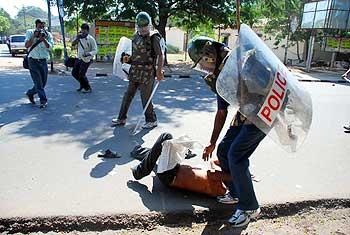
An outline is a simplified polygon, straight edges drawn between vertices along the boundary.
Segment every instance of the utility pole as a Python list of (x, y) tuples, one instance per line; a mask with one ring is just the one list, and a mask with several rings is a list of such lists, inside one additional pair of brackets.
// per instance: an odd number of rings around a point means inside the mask
[(239, 33), (240, 29), (240, 0), (236, 0), (236, 21), (238, 33)]
[(24, 25), (25, 30), (27, 26), (26, 21), (26, 12), (24, 4), (22, 8), (23, 10), (24, 24)]
[(289, 40), (290, 34), (290, 20), (289, 20), (288, 24), (287, 28), (288, 26), (288, 32), (286, 42), (285, 49), (284, 58), (284, 62), (282, 62), (286, 65), (287, 65), (287, 61), (288, 47)]
[(78, 36), (79, 33), (79, 13), (77, 8), (76, 13), (76, 32)]
[[(51, 0), (47, 0), (48, 12), (48, 30), (51, 34)], [(50, 50), (50, 56), (51, 72), (55, 71), (54, 70), (53, 65), (53, 59), (52, 50)]]
[[(63, 19), (64, 15), (64, 4), (63, 0), (57, 0), (57, 6), (59, 17), (61, 29), (62, 38), (63, 42), (64, 50), (64, 59), (66, 60), (68, 58), (66, 44), (65, 38), (64, 21)], [(68, 70), (68, 67), (65, 68)]]

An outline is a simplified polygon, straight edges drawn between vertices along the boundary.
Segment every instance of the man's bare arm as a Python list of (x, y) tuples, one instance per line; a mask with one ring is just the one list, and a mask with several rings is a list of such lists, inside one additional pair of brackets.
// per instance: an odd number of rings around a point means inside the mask
[(163, 70), (164, 60), (164, 56), (162, 53), (158, 55), (158, 57), (157, 62), (158, 60), (157, 67), (156, 76), (158, 81), (162, 80), (164, 79)]
[(227, 114), (228, 113), (226, 109), (221, 109), (217, 110), (214, 123), (214, 127), (212, 133), (210, 141), (210, 144), (206, 147), (205, 147), (202, 158), (206, 161), (210, 158), (212, 157), (212, 152), (214, 151), (216, 144), (218, 138), (221, 132), (226, 120)]

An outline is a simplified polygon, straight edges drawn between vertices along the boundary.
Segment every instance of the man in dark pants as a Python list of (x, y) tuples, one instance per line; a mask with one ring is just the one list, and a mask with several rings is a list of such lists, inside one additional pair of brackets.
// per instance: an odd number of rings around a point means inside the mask
[[(129, 57), (124, 55), (123, 62), (131, 64), (130, 72), (128, 76), (129, 82), (127, 90), (124, 95), (118, 117), (113, 119), (112, 122), (114, 125), (121, 126), (126, 124), (127, 114), (128, 110), (137, 90), (140, 89), (141, 97), (143, 107), (144, 109), (151, 95), (155, 78), (159, 81), (164, 78), (163, 71), (163, 61), (164, 61), (160, 43), (161, 35), (156, 31), (151, 31), (152, 24), (150, 16), (145, 12), (140, 12), (136, 17), (137, 32), (134, 35), (132, 39), (132, 55)], [(157, 126), (157, 119), (154, 111), (152, 102), (151, 101), (146, 110), (145, 115), (146, 122), (142, 127), (146, 129), (152, 128)]]
[(38, 42), (38, 43), (31, 51), (28, 56), (28, 61), (30, 73), (34, 84), (33, 88), (28, 90), (26, 94), (29, 100), (33, 104), (35, 104), (34, 95), (38, 94), (40, 101), (40, 108), (45, 108), (47, 105), (47, 99), (46, 94), (44, 89), (46, 85), (47, 81), (48, 73), (47, 60), (49, 56), (49, 51), (53, 46), (53, 42), (52, 35), (44, 29), (44, 23), (39, 19), (35, 20), (36, 30), (28, 30), (26, 33), (25, 47), (29, 49)]
[[(162, 183), (167, 186), (199, 193), (202, 193), (213, 197), (217, 196), (221, 196), (225, 194), (226, 188), (223, 183), (231, 178), (229, 174), (226, 174), (219, 170), (209, 169), (198, 167), (192, 167), (183, 163), (179, 163), (173, 162), (174, 158), (178, 159), (178, 153), (173, 155), (166, 150), (164, 155), (161, 156), (164, 145), (171, 148), (174, 146), (168, 141), (173, 138), (171, 134), (167, 133), (163, 133), (159, 137), (151, 149), (138, 146), (131, 152), (131, 157), (141, 160), (141, 163), (131, 169), (135, 179), (139, 180), (150, 174), (155, 167), (158, 160), (169, 163), (174, 163), (165, 169), (163, 164), (162, 172), (158, 172), (159, 165), (157, 171), (157, 176)], [(178, 145), (176, 148), (179, 149)]]
[(95, 39), (89, 34), (89, 28), (88, 24), (84, 23), (81, 26), (81, 30), (80, 32), (72, 43), (72, 47), (78, 44), (78, 60), (76, 60), (72, 71), (72, 76), (81, 84), (77, 91), (85, 93), (90, 93), (92, 90), (86, 75), (88, 69), (93, 60), (93, 58), (97, 53), (97, 47)]
[[(239, 110), (233, 120), (228, 131), (218, 147), (217, 153), (222, 171), (231, 175), (233, 179), (225, 185), (229, 188), (229, 194), (217, 199), (224, 203), (228, 201), (232, 203), (237, 203), (237, 207), (236, 211), (228, 221), (233, 227), (241, 227), (247, 225), (252, 218), (256, 218), (260, 214), (260, 209), (255, 194), (249, 170), (249, 158), (266, 135), (252, 123), (244, 117)], [(211, 157), (216, 145), (217, 140), (224, 125), (228, 113), (227, 109), (229, 105), (223, 98), (218, 95), (216, 89), (216, 80), (225, 64), (230, 50), (225, 45), (218, 42), (213, 39), (205, 37), (200, 37), (195, 39), (190, 43), (188, 51), (190, 58), (204, 70), (209, 73), (205, 78), (206, 83), (210, 86), (213, 92), (217, 94), (217, 104), (218, 108), (215, 118), (214, 125), (209, 145), (203, 150), (203, 158), (206, 162)]]

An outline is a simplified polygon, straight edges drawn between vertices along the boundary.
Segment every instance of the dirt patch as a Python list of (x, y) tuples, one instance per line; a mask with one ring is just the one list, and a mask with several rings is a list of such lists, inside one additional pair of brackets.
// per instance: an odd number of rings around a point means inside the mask
[[(60, 232), (81, 231), (86, 231), (125, 230), (155, 230), (159, 226), (165, 226), (170, 228), (175, 227), (181, 227), (186, 228), (195, 224), (201, 224), (206, 223), (205, 227), (212, 226), (216, 228), (218, 224), (223, 225), (232, 212), (231, 207), (226, 210), (220, 210), (210, 211), (204, 210), (200, 211), (177, 213), (159, 213), (137, 214), (128, 215), (124, 214), (116, 215), (80, 216), (68, 217), (70, 216), (27, 218), (12, 218), (0, 219), (0, 232), (13, 233), (47, 232), (52, 231)], [(350, 208), (350, 199), (330, 199), (326, 200), (306, 201), (301, 202), (270, 205), (263, 206), (261, 220), (273, 220), (279, 218), (291, 216), (301, 216), (306, 213), (310, 213), (316, 210), (321, 210), (321, 211), (346, 209)]]

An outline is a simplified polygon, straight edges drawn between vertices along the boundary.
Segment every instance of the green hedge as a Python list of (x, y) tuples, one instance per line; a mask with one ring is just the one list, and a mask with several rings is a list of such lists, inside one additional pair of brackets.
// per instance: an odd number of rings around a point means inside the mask
[(179, 51), (179, 48), (169, 44), (166, 45), (167, 49), (167, 53), (170, 54), (175, 54), (179, 53), (180, 49)]
[[(63, 45), (58, 44), (57, 46), (56, 44), (52, 50), (52, 52), (54, 60), (59, 60), (63, 59), (64, 51), (63, 53), (64, 48)], [(72, 52), (71, 47), (67, 47), (67, 52), (68, 56), (71, 55)], [(73, 52), (72, 56), (73, 56), (77, 53)]]
[(52, 52), (54, 59), (58, 60), (61, 59), (62, 59), (63, 55), (63, 46), (60, 45), (54, 46), (53, 50), (52, 51)]

